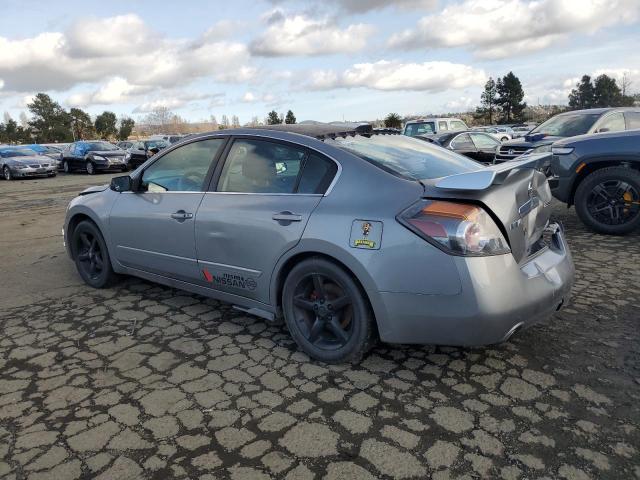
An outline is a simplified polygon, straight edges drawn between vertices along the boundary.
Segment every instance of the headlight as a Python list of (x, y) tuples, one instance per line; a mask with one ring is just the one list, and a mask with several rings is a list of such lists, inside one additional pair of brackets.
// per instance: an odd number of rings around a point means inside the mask
[(131, 153), (129, 152), (127, 152), (124, 157), (124, 161), (126, 161), (130, 160), (131, 156)]
[(543, 153), (550, 152), (551, 150), (551, 144), (547, 144), (534, 148), (533, 151), (530, 153)]
[(494, 221), (481, 207), (471, 204), (434, 200), (426, 200), (414, 205), (397, 217), (400, 222), (421, 237), (445, 251), (454, 255), (477, 256), (497, 255), (509, 253), (510, 248), (504, 236)]
[(553, 155), (567, 155), (573, 152), (574, 151), (574, 147), (552, 147), (551, 150)]

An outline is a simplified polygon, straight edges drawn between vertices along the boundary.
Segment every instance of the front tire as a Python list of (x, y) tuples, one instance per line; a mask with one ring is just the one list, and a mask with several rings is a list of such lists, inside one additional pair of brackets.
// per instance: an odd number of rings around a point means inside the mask
[(585, 225), (592, 230), (599, 233), (614, 235), (621, 235), (629, 233), (640, 227), (640, 172), (631, 168), (621, 167), (611, 167), (598, 170), (590, 174), (579, 184), (575, 194), (575, 205), (578, 216)]
[(328, 363), (359, 362), (372, 345), (374, 334), (373, 318), (368, 302), (357, 283), (350, 274), (332, 262), (319, 258), (312, 258), (301, 262), (294, 267), (285, 280), (282, 297), (283, 310), (286, 324), (293, 338), (300, 348), (312, 358)]
[(69, 162), (66, 160), (64, 160), (63, 163), (63, 171), (68, 174), (71, 173), (71, 168)]
[(3, 169), (3, 178), (6, 180), (13, 180), (14, 178), (12, 173), (9, 167), (5, 165)]
[(93, 175), (96, 173), (95, 166), (90, 160), (87, 160), (85, 166), (85, 167), (87, 174), (92, 175)]
[(78, 271), (83, 280), (90, 286), (94, 288), (105, 288), (110, 286), (117, 281), (117, 274), (113, 271), (108, 250), (103, 237), (97, 226), (91, 221), (86, 220), (79, 223), (72, 233), (71, 244), (73, 257)]

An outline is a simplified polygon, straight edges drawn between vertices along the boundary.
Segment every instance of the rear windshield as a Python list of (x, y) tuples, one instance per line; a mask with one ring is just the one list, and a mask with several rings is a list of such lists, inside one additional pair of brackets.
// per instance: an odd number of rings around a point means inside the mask
[(586, 134), (600, 116), (600, 114), (564, 114), (553, 117), (531, 131), (530, 134), (545, 134), (550, 136), (569, 137)]
[(408, 123), (405, 127), (404, 135), (411, 136), (421, 135), (426, 134), (431, 134), (435, 133), (435, 122), (425, 122), (423, 123)]
[(365, 136), (357, 135), (353, 137), (330, 139), (325, 140), (325, 142), (352, 153), (365, 160), (391, 173), (404, 178), (415, 180), (438, 178), (455, 174), (479, 170), (481, 166), (476, 162), (466, 157), (440, 147), (421, 140), (399, 135), (379, 135)]

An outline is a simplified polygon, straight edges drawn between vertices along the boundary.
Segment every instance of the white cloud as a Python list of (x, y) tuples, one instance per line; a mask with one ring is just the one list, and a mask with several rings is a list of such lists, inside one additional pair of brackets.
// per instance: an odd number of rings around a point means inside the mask
[[(434, 8), (437, 4), (439, 0), (394, 0), (392, 3), (388, 0), (325, 0), (324, 4), (331, 5), (335, 5), (344, 10), (350, 13), (364, 13), (375, 10), (380, 10), (386, 8), (396, 8), (404, 10), (428, 10)], [(276, 4), (286, 3), (282, 0), (270, 0)]]
[(352, 24), (343, 29), (329, 19), (313, 19), (303, 14), (287, 16), (280, 10), (276, 10), (268, 15), (266, 19), (268, 26), (264, 32), (251, 42), (250, 50), (254, 55), (271, 57), (278, 56), (308, 56), (358, 52), (365, 47), (370, 36), (374, 33), (374, 29), (371, 25), (361, 24)]
[[(113, 103), (136, 92), (187, 84), (195, 79), (209, 77), (216, 81), (238, 83), (245, 82), (257, 73), (255, 68), (249, 65), (249, 54), (244, 44), (230, 41), (216, 41), (207, 35), (191, 40), (164, 38), (147, 28), (142, 20), (134, 14), (97, 20), (89, 20), (87, 24), (101, 32), (101, 36), (87, 32), (82, 22), (75, 23), (67, 32), (46, 32), (33, 37), (14, 40), (0, 37), (0, 76), (5, 82), (5, 90), (13, 92), (62, 91), (84, 83), (100, 84), (96, 90), (70, 99), (77, 103)], [(110, 83), (104, 84), (105, 77), (112, 79)]]
[(364, 63), (356, 64), (341, 73), (329, 70), (313, 72), (309, 87), (316, 89), (324, 89), (362, 87), (386, 91), (396, 91), (403, 90), (437, 92), (447, 90), (483, 85), (487, 77), (484, 71), (466, 65), (440, 61), (419, 63), (405, 63), (384, 60), (373, 63)]
[(470, 110), (478, 104), (477, 100), (467, 96), (462, 96), (458, 98), (447, 102), (443, 105), (448, 112), (465, 112)]
[(572, 33), (594, 33), (603, 28), (618, 24), (630, 24), (638, 20), (640, 13), (640, 2), (633, 0), (467, 0), (447, 7), (437, 13), (425, 16), (420, 20), (415, 28), (393, 35), (389, 40), (389, 46), (404, 49), (422, 49), (442, 47), (465, 47), (474, 50), (478, 56), (488, 58), (504, 58), (547, 48)]
[(88, 105), (105, 105), (126, 102), (134, 95), (138, 95), (149, 91), (151, 88), (147, 86), (134, 85), (130, 84), (127, 80), (121, 77), (114, 77), (92, 92), (77, 93), (69, 97), (66, 102), (69, 106), (76, 107), (84, 107)]
[(153, 111), (160, 107), (164, 107), (170, 110), (184, 107), (196, 101), (210, 100), (209, 106), (219, 106), (224, 104), (225, 93), (216, 93), (212, 94), (191, 92), (182, 93), (169, 91), (164, 93), (161, 97), (145, 102), (137, 106), (133, 109), (133, 113), (148, 113)]

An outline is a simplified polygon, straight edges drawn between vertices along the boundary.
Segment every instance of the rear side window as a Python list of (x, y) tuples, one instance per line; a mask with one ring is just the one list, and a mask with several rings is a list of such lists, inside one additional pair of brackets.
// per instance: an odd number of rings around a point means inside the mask
[(438, 127), (440, 131), (446, 131), (448, 130), (448, 126), (446, 121), (439, 121), (438, 123)]
[(625, 112), (626, 124), (626, 129), (631, 130), (636, 129), (640, 129), (640, 112)]
[(343, 138), (327, 139), (325, 142), (349, 152), (367, 161), (388, 172), (400, 177), (415, 180), (438, 178), (450, 175), (479, 170), (478, 163), (464, 156), (424, 141), (405, 136), (393, 135), (373, 135), (369, 137), (361, 135)]
[(304, 163), (297, 190), (297, 193), (306, 194), (324, 194), (335, 176), (337, 169), (335, 162), (320, 156), (312, 152)]
[(406, 125), (404, 134), (408, 136), (413, 136), (427, 134), (431, 134), (435, 133), (435, 122), (426, 122), (424, 123), (412, 123)]

